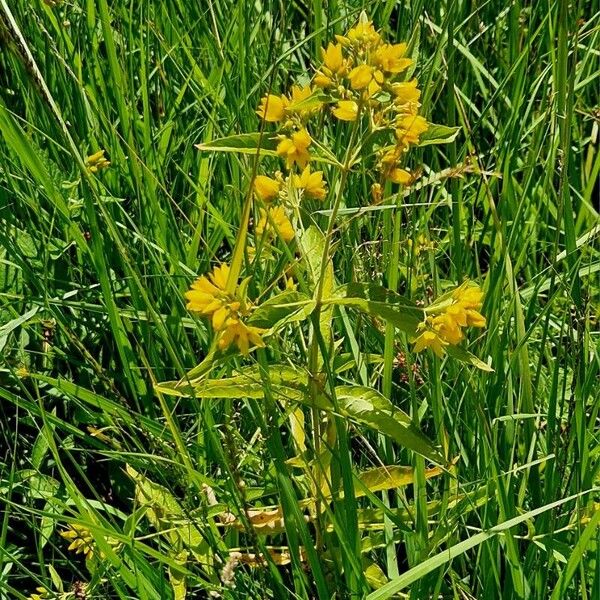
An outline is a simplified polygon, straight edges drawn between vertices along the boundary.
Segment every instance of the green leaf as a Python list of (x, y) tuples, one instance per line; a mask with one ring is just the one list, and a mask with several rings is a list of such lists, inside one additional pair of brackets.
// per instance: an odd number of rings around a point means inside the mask
[(174, 496), (164, 487), (155, 483), (129, 465), (126, 465), (126, 471), (135, 484), (135, 494), (136, 500), (139, 504), (148, 508), (146, 514), (154, 527), (159, 530), (163, 528), (164, 522), (176, 517), (183, 516), (183, 510)]
[[(400, 488), (412, 484), (414, 480), (414, 468), (409, 466), (392, 465), (373, 468), (362, 472), (356, 475), (357, 484), (356, 489), (356, 497), (364, 496), (367, 490), (374, 492)], [(427, 480), (443, 473), (442, 468), (435, 467), (425, 470), (425, 476)]]
[[(414, 451), (435, 463), (443, 464), (447, 462), (433, 443), (422, 433), (418, 429), (406, 413), (393, 405), (390, 401), (380, 393), (372, 388), (361, 386), (339, 386), (335, 388), (337, 410), (340, 414), (390, 437), (404, 447)], [(318, 406), (325, 410), (332, 410), (334, 406), (328, 405)]]
[[(201, 380), (188, 380), (165, 382), (159, 384), (154, 388), (161, 393), (172, 396), (204, 398), (237, 399), (243, 398), (260, 399), (264, 398), (264, 384), (258, 366), (252, 366), (229, 378)], [(306, 373), (286, 365), (272, 365), (268, 372), (271, 385), (271, 393), (279, 399), (304, 403), (308, 380)]]
[(174, 547), (180, 547), (181, 544), (190, 549), (198, 560), (204, 560), (207, 552), (207, 544), (202, 535), (202, 528), (198, 523), (186, 518), (185, 513), (178, 501), (168, 489), (152, 481), (127, 464), (126, 471), (135, 484), (135, 497), (137, 502), (146, 508), (145, 515), (155, 529), (163, 534)]
[(455, 140), (460, 130), (460, 127), (451, 127), (430, 123), (428, 129), (420, 135), (420, 140), (418, 146), (424, 146), (449, 143)]
[[(445, 464), (445, 460), (430, 440), (419, 431), (412, 422), (409, 416), (374, 389), (361, 386), (338, 386), (336, 390), (336, 406), (323, 394), (316, 401), (316, 408), (339, 414), (391, 437), (400, 444), (439, 464)], [(264, 384), (257, 366), (252, 366), (235, 376), (228, 378), (199, 381), (164, 382), (156, 386), (157, 391), (166, 395), (186, 397), (225, 399), (239, 399), (243, 398), (260, 399), (264, 398)], [(314, 408), (315, 404), (307, 395), (308, 377), (305, 372), (286, 365), (274, 365), (269, 369), (270, 391), (277, 400), (298, 402)]]
[(10, 333), (19, 327), (25, 324), (34, 317), (41, 308), (40, 306), (34, 306), (34, 307), (22, 315), (11, 320), (0, 327), (0, 352), (4, 349)]
[(370, 563), (365, 570), (365, 576), (370, 586), (374, 589), (378, 589), (387, 583), (388, 579), (382, 569), (375, 563)]
[(455, 359), (473, 366), (483, 371), (489, 372), (493, 372), (494, 369), (474, 355), (464, 348), (460, 346), (454, 346), (450, 345), (445, 348), (449, 356)]
[(561, 574), (552, 593), (550, 600), (559, 600), (566, 597), (569, 586), (572, 579), (580, 568), (584, 565), (583, 558), (588, 547), (594, 538), (597, 539), (597, 530), (600, 523), (600, 511), (596, 509), (584, 531), (581, 533), (577, 543), (574, 547), (567, 563), (566, 567)]
[(198, 144), (195, 147), (200, 150), (210, 152), (233, 152), (251, 154), (256, 154), (259, 149), (261, 154), (276, 155), (275, 149), (277, 145), (277, 138), (270, 138), (265, 134), (254, 132), (234, 135), (216, 139), (210, 142)]
[(401, 590), (420, 580), (425, 576), (473, 548), (478, 546), (489, 539), (539, 515), (590, 492), (591, 489), (581, 493), (573, 495), (535, 509), (503, 522), (486, 531), (474, 535), (466, 540), (454, 545), (423, 561), (394, 579), (376, 591), (367, 596), (367, 600), (386, 600), (394, 596)]
[[(321, 293), (320, 299), (324, 304), (333, 294), (335, 282), (332, 263), (330, 257), (326, 257), (327, 264), (323, 266), (323, 256), (325, 248), (325, 235), (315, 226), (310, 226), (299, 239), (299, 243), (312, 280), (315, 296), (320, 285)], [(332, 332), (331, 323), (333, 316), (333, 305), (322, 307), (319, 317), (319, 332), (322, 337), (322, 342), (326, 348), (330, 348), (332, 341)], [(323, 357), (319, 355), (318, 369), (323, 365)], [(322, 275), (324, 281), (320, 281)]]
[[(168, 567), (168, 574), (170, 583), (173, 589), (173, 596), (174, 600), (185, 600), (187, 592), (186, 577), (185, 571), (183, 571), (171, 565)], [(175, 562), (179, 565), (185, 566), (187, 562), (188, 552), (182, 551), (175, 555), (174, 558)]]
[(350, 306), (391, 323), (400, 330), (410, 335), (415, 335), (417, 327), (424, 318), (423, 310), (404, 297), (381, 286), (369, 284), (352, 283), (339, 289), (330, 301), (338, 305)]
[(300, 102), (294, 103), (291, 107), (293, 111), (297, 111), (310, 110), (318, 107), (325, 103), (331, 103), (336, 101), (331, 96), (326, 94), (321, 90), (318, 89), (308, 97)]
[(40, 499), (49, 499), (55, 497), (60, 489), (60, 482), (51, 476), (41, 473), (33, 469), (26, 469), (19, 471), (16, 475), (16, 480), (23, 486), (25, 495), (31, 498)]
[(314, 308), (315, 304), (307, 295), (297, 291), (288, 290), (271, 298), (258, 306), (248, 321), (248, 324), (258, 327), (269, 329), (276, 331), (280, 329), (286, 324), (306, 319)]

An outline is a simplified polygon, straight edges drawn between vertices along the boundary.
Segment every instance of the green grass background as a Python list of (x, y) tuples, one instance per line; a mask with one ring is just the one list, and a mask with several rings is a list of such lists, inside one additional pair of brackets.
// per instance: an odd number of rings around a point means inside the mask
[[(90, 521), (96, 538), (110, 534), (124, 545), (92, 578), (93, 598), (174, 598), (168, 575), (171, 548), (137, 515), (131, 483), (123, 473), (126, 462), (170, 490), (192, 516), (203, 503), (202, 482), (211, 481), (219, 500), (238, 512), (248, 502), (276, 503), (282, 488), (282, 459), (290, 457), (289, 436), (275, 446), (259, 434), (261, 403), (175, 401), (156, 396), (153, 383), (180, 378), (206, 354), (210, 340), (206, 325), (187, 314), (183, 294), (194, 277), (231, 256), (252, 166), (251, 156), (200, 153), (193, 144), (259, 129), (255, 108), (266, 90), (282, 90), (311, 72), (320, 47), (355, 23), (363, 8), (391, 40), (412, 40), (419, 48), (417, 75), (423, 90), (423, 114), (433, 122), (461, 126), (455, 143), (413, 151), (411, 163), (439, 181), (414, 190), (396, 207), (349, 218), (337, 248), (336, 272), (341, 280), (375, 280), (421, 300), (469, 277), (485, 285), (487, 328), (468, 348), (495, 368), (492, 374), (425, 356), (418, 358), (419, 377), (403, 382), (395, 356), (401, 351), (413, 362), (407, 341), (350, 312), (338, 315), (335, 326), (345, 352), (363, 351), (382, 360), (353, 367), (343, 375), (345, 381), (374, 384), (406, 411), (457, 460), (455, 473), (425, 482), (423, 461), (369, 433), (358, 431), (351, 450), (355, 466), (414, 465), (414, 485), (360, 504), (381, 512), (387, 543), (361, 553), (367, 542), (377, 546), (381, 532), (360, 534), (338, 522), (328, 542), (343, 558), (261, 569), (238, 568), (233, 589), (221, 586), (218, 563), (208, 584), (201, 566), (188, 563), (188, 597), (203, 598), (211, 588), (226, 598), (385, 598), (397, 592), (412, 598), (600, 598), (598, 490), (600, 393), (598, 348), (599, 268), (598, 169), (599, 8), (596, 1), (500, 1), (368, 2), (313, 0), (304, 2), (71, 0), (51, 7), (40, 0), (0, 2), (0, 597), (25, 598), (36, 587), (91, 580), (82, 559), (68, 552), (58, 533), (69, 520)], [(241, 543), (234, 533), (220, 538), (205, 516), (195, 522), (218, 554)], [(369, 203), (367, 180), (358, 178), (344, 199), (347, 209)], [(83, 160), (102, 147), (113, 164), (96, 176), (89, 176)], [(365, 573), (377, 573), (397, 584), (377, 591)], [(416, 257), (407, 243), (422, 235), (431, 243)], [(106, 428), (113, 445), (89, 435), (89, 427)], [(258, 271), (254, 283), (258, 290), (272, 284), (269, 274)], [(278, 543), (300, 544), (287, 534)]]

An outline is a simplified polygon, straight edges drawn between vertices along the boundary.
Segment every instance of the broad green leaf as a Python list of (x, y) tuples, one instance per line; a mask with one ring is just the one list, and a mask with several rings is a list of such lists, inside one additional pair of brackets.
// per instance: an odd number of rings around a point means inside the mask
[(370, 563), (365, 570), (365, 576), (370, 586), (374, 589), (378, 589), (387, 583), (388, 579), (382, 569), (375, 563)]
[(136, 501), (141, 505), (149, 507), (146, 514), (153, 525), (160, 530), (163, 526), (165, 520), (169, 520), (175, 517), (180, 517), (184, 514), (182, 509), (175, 497), (164, 487), (155, 483), (129, 465), (126, 465), (126, 471), (135, 484), (135, 491)]
[(238, 134), (216, 139), (210, 142), (198, 144), (194, 147), (202, 151), (223, 152), (233, 152), (251, 154), (256, 154), (259, 149), (262, 154), (272, 155), (276, 155), (275, 149), (277, 145), (277, 138), (271, 138), (266, 134), (256, 133), (250, 133)]
[(40, 469), (43, 461), (49, 449), (49, 445), (44, 431), (41, 431), (38, 435), (33, 446), (31, 453), (31, 458), (30, 458), (32, 466), (36, 469)]
[(420, 140), (418, 145), (422, 147), (424, 146), (449, 143), (455, 140), (460, 130), (460, 127), (451, 127), (430, 123), (428, 129), (420, 135)]
[(288, 290), (271, 298), (258, 306), (248, 321), (248, 324), (259, 327), (276, 331), (282, 328), (285, 324), (306, 319), (314, 308), (315, 304), (307, 295), (297, 291)]
[(51, 476), (41, 473), (33, 469), (25, 469), (18, 472), (15, 477), (16, 482), (23, 486), (25, 495), (31, 498), (38, 499), (49, 499), (56, 496), (60, 487), (60, 482)]
[[(373, 389), (361, 386), (340, 386), (336, 388), (336, 406), (323, 394), (316, 400), (316, 404), (307, 396), (308, 378), (306, 373), (285, 364), (269, 368), (271, 392), (277, 400), (297, 402), (331, 412), (337, 412), (341, 415), (391, 437), (400, 444), (439, 464), (446, 464), (444, 458), (430, 441), (416, 428), (407, 414), (393, 405), (389, 400)], [(264, 384), (259, 371), (259, 367), (253, 366), (230, 378), (187, 382), (165, 382), (156, 386), (156, 390), (166, 395), (185, 397), (225, 399), (239, 399), (243, 398), (260, 399), (264, 398)]]
[(4, 349), (10, 333), (19, 327), (25, 324), (35, 316), (41, 308), (40, 306), (34, 306), (34, 307), (22, 315), (11, 320), (0, 327), (0, 352)]
[(402, 331), (410, 335), (415, 335), (417, 327), (424, 318), (423, 310), (404, 297), (381, 286), (373, 284), (352, 283), (339, 289), (330, 301), (334, 304), (353, 307), (372, 316), (377, 317), (389, 322)]
[(325, 103), (330, 103), (335, 101), (331, 96), (326, 94), (322, 90), (318, 89), (309, 96), (309, 97), (299, 102), (294, 103), (291, 107), (294, 111), (301, 111), (314, 109), (320, 106)]

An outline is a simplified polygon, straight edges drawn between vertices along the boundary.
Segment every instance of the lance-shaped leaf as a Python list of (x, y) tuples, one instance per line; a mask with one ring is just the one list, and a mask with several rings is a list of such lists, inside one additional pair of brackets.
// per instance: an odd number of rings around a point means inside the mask
[[(367, 426), (393, 439), (401, 445), (413, 451), (438, 464), (443, 464), (447, 462), (437, 448), (414, 424), (409, 416), (403, 411), (392, 404), (390, 400), (374, 389), (362, 386), (338, 386), (335, 390), (337, 410), (338, 413), (356, 422)], [(318, 406), (324, 410), (334, 410), (334, 406), (330, 400), (321, 395)]]
[(460, 346), (447, 346), (446, 350), (449, 356), (455, 359), (473, 366), (481, 370), (488, 372), (493, 372), (494, 369), (464, 348)]
[(419, 323), (424, 320), (424, 311), (406, 298), (381, 286), (373, 284), (352, 283), (342, 287), (336, 293), (329, 301), (335, 304), (353, 307), (372, 316), (377, 317), (389, 322), (402, 331), (410, 335), (415, 335)]
[(428, 129), (420, 135), (419, 144), (421, 147), (429, 145), (442, 144), (449, 143), (455, 140), (460, 130), (460, 127), (452, 127), (430, 123)]
[[(373, 468), (359, 473), (355, 476), (356, 482), (355, 492), (357, 497), (366, 495), (367, 490), (372, 493), (385, 490), (395, 489), (412, 484), (414, 480), (414, 468), (409, 466), (392, 465)], [(425, 476), (427, 480), (443, 473), (442, 469), (438, 467), (434, 467), (425, 470)]]
[(304, 320), (314, 309), (315, 303), (309, 296), (300, 292), (292, 290), (288, 290), (271, 298), (258, 306), (247, 323), (253, 326), (277, 331), (287, 324), (292, 322)]
[(168, 489), (152, 481), (129, 465), (126, 465), (126, 472), (135, 484), (135, 497), (137, 502), (146, 509), (144, 513), (154, 528), (165, 536), (175, 548), (180, 542), (191, 551), (198, 560), (205, 561), (208, 550), (207, 543), (204, 539), (200, 525), (186, 518), (185, 513), (178, 501)]
[[(166, 395), (184, 397), (234, 399), (248, 398), (261, 400), (264, 396), (264, 383), (258, 366), (252, 366), (229, 378), (185, 381), (187, 380), (165, 382), (158, 384), (154, 389)], [(272, 365), (269, 369), (270, 391), (276, 399), (298, 402), (306, 402), (305, 398), (308, 378), (307, 373), (286, 365)]]
[[(335, 404), (324, 393), (314, 400), (308, 394), (308, 376), (306, 372), (286, 365), (275, 365), (270, 367), (268, 375), (271, 394), (279, 400), (297, 402), (330, 412), (334, 412), (389, 436), (401, 445), (420, 454), (426, 458), (439, 464), (446, 464), (444, 458), (430, 440), (418, 430), (408, 415), (394, 405), (376, 390), (362, 386), (338, 386), (335, 390), (336, 400)], [(264, 397), (264, 381), (258, 366), (252, 366), (229, 378), (184, 382), (167, 382), (159, 384), (156, 389), (164, 394), (184, 397), (234, 399), (248, 398), (259, 399)]]
[(246, 133), (233, 135), (215, 139), (209, 142), (198, 144), (194, 147), (202, 151), (219, 152), (232, 152), (250, 154), (255, 154), (260, 147), (261, 154), (271, 155), (276, 156), (277, 139), (258, 132), (253, 133)]

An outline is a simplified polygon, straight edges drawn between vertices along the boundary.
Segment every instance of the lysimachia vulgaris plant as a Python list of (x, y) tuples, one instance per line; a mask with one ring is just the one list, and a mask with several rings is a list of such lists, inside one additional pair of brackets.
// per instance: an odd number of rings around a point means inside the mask
[[(204, 152), (235, 152), (252, 157), (239, 230), (231, 257), (194, 281), (186, 294), (187, 308), (208, 326), (213, 344), (200, 364), (184, 380), (158, 384), (159, 393), (213, 403), (225, 399), (248, 402), (265, 417), (256, 423), (270, 450), (282, 461), (278, 438), (286, 431), (293, 441), (284, 457), (285, 477), (271, 493), (271, 502), (244, 508), (244, 514), (213, 511), (211, 521), (218, 530), (250, 528), (259, 541), (260, 555), (250, 548), (229, 548), (232, 562), (249, 564), (302, 562), (333, 553), (331, 515), (352, 522), (343, 498), (367, 496), (411, 482), (410, 468), (391, 465), (360, 473), (352, 466), (351, 439), (371, 430), (434, 464), (425, 474), (434, 477), (452, 464), (452, 458), (418, 429), (416, 420), (400, 409), (389, 396), (369, 385), (369, 376), (354, 384), (346, 373), (369, 362), (353, 339), (350, 352), (340, 352), (348, 331), (337, 324), (357, 313), (381, 327), (388, 326), (416, 353), (426, 351), (441, 359), (460, 360), (470, 368), (491, 369), (461, 345), (469, 328), (482, 328), (487, 324), (482, 312), (483, 291), (471, 281), (459, 282), (434, 301), (416, 302), (371, 281), (344, 281), (336, 269), (336, 252), (348, 225), (346, 197), (349, 186), (361, 185), (365, 199), (353, 214), (373, 205), (398, 204), (412, 185), (423, 185), (416, 170), (408, 168), (412, 148), (452, 141), (458, 130), (430, 123), (423, 114), (422, 93), (414, 75), (416, 57), (409, 43), (389, 43), (365, 16), (343, 36), (335, 36), (321, 52), (321, 62), (285, 93), (265, 92), (257, 108), (257, 131), (220, 139), (198, 146)], [(191, 559), (196, 550), (189, 547), (189, 536), (178, 539), (177, 552)], [(302, 497), (292, 509), (288, 490), (293, 488)], [(208, 491), (209, 504), (218, 505), (218, 492)], [(207, 565), (214, 559), (201, 557)]]

